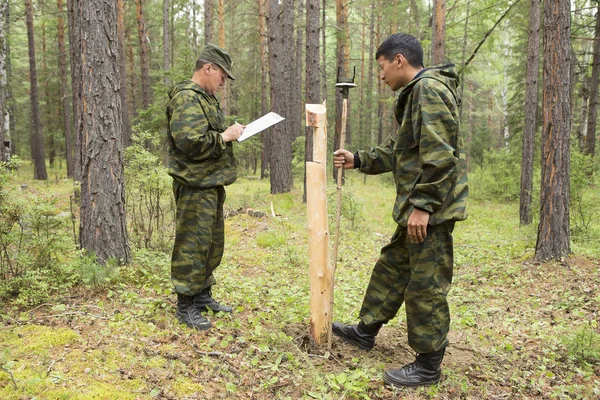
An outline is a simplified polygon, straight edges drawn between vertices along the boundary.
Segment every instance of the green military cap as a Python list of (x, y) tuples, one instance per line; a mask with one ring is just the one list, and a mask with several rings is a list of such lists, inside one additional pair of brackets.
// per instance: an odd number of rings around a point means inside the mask
[(210, 62), (216, 64), (224, 70), (227, 74), (229, 79), (235, 80), (235, 78), (230, 71), (232, 67), (232, 61), (230, 55), (228, 53), (212, 43), (208, 43), (202, 51), (199, 58)]

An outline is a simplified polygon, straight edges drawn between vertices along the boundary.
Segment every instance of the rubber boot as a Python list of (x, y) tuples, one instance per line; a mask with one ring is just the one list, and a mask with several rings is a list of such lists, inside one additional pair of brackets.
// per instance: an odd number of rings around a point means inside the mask
[(201, 315), (199, 311), (194, 306), (193, 297), (177, 294), (177, 306), (176, 317), (181, 322), (192, 328), (200, 330), (206, 330), (211, 328), (212, 326), (211, 322), (205, 317)]
[(399, 369), (395, 369), (389, 370), (384, 373), (383, 379), (385, 383), (397, 387), (412, 386), (431, 385), (440, 381), (441, 377), (441, 370), (440, 366), (444, 356), (445, 348), (434, 352), (422, 354), (418, 354), (415, 361)]
[(212, 297), (212, 293), (210, 288), (208, 288), (193, 297), (194, 307), (200, 312), (204, 312), (210, 310), (214, 312), (220, 312), (231, 313), (233, 309), (229, 306), (223, 305), (219, 303)]
[(332, 332), (345, 341), (365, 350), (370, 350), (374, 347), (375, 338), (381, 328), (382, 324), (365, 325), (362, 321), (357, 325), (345, 325), (338, 322), (333, 322), (332, 327)]

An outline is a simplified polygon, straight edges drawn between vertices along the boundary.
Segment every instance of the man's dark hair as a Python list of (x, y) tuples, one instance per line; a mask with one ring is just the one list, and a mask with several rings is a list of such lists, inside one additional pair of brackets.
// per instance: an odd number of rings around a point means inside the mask
[(402, 54), (411, 66), (416, 68), (423, 67), (423, 50), (418, 40), (412, 35), (400, 33), (396, 33), (388, 37), (379, 47), (376, 53), (376, 59), (378, 59), (382, 56), (389, 62), (393, 61), (397, 54)]
[(203, 59), (199, 58), (198, 58), (196, 62), (196, 67), (195, 69), (196, 71), (200, 69), (205, 65), (208, 64), (212, 64), (212, 63)]

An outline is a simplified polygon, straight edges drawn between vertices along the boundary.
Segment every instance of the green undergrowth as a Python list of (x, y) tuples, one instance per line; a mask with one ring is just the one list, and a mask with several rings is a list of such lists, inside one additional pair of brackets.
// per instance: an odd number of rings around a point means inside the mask
[[(216, 273), (215, 297), (235, 308), (232, 314), (207, 315), (215, 327), (202, 333), (180, 325), (174, 317), (175, 301), (170, 280), (170, 253), (161, 248), (134, 247), (132, 265), (114, 266), (104, 277), (74, 273), (70, 286), (47, 292), (42, 301), (30, 305), (10, 299), (0, 306), (0, 399), (397, 399), (588, 399), (600, 397), (600, 330), (597, 323), (600, 306), (600, 257), (598, 223), (591, 223), (585, 236), (572, 235), (573, 255), (565, 260), (540, 264), (533, 261), (537, 231), (534, 226), (519, 227), (517, 202), (477, 198), (470, 201), (468, 220), (456, 225), (454, 282), (449, 296), (452, 318), (449, 347), (443, 366), (444, 381), (435, 386), (411, 389), (392, 389), (382, 385), (381, 375), (387, 368), (396, 368), (413, 360), (414, 354), (407, 344), (404, 309), (380, 331), (373, 351), (364, 352), (333, 338), (332, 347), (316, 349), (311, 345), (306, 204), (302, 203), (301, 181), (290, 194), (270, 195), (268, 182), (243, 178), (227, 189), (226, 210), (232, 212), (226, 220), (226, 249), (222, 264)], [(388, 242), (395, 228), (391, 217), (395, 191), (389, 176), (366, 177), (348, 170), (343, 191), (339, 257), (335, 274), (334, 320), (356, 323), (364, 291), (381, 247)], [(62, 254), (57, 265), (68, 265), (77, 270), (93, 269), (75, 250)], [(335, 238), (336, 188), (332, 182), (327, 188), (331, 246)], [(262, 217), (251, 216), (243, 211), (249, 208), (266, 212)], [(68, 205), (60, 195), (57, 204)]]

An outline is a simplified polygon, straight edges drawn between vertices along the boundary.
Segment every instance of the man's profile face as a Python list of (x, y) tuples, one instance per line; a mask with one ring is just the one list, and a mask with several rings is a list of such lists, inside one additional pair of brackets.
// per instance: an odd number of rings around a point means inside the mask
[(223, 69), (216, 65), (212, 64), (207, 64), (205, 71), (207, 75), (207, 80), (206, 84), (204, 88), (208, 94), (213, 95), (218, 91), (224, 87), (227, 77), (227, 73)]
[(401, 54), (398, 54), (392, 61), (388, 61), (384, 56), (380, 56), (377, 60), (380, 70), (380, 79), (384, 81), (394, 92), (404, 86), (408, 82), (404, 82), (404, 77), (403, 64), (407, 62)]

